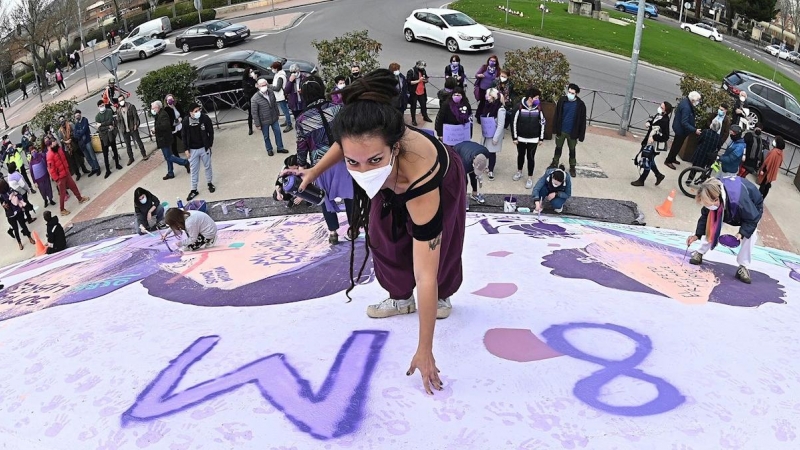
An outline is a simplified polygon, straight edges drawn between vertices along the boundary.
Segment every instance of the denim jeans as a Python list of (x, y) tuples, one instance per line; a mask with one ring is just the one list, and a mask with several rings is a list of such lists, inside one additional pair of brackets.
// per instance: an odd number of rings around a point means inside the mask
[(279, 108), (280, 108), (285, 119), (284, 125), (293, 123), (292, 122), (292, 116), (288, 106), (288, 102), (286, 100), (282, 101), (277, 101)]
[(269, 135), (270, 128), (275, 136), (276, 144), (278, 149), (283, 149), (282, 133), (280, 128), (279, 121), (276, 121), (271, 124), (267, 125), (262, 124), (261, 129), (265, 144), (267, 152), (273, 152), (273, 147)]
[[(156, 209), (152, 215), (152, 217), (155, 217), (156, 221), (154, 225), (156, 225), (164, 221), (164, 217), (165, 213), (164, 206), (158, 205)], [(144, 225), (146, 229), (152, 226), (148, 223), (143, 223), (138, 213), (134, 215), (136, 216), (135, 231), (139, 234), (145, 234), (139, 229), (140, 225)], [(146, 221), (146, 214), (144, 218)]]
[(161, 150), (164, 157), (167, 163), (167, 168), (168, 170), (167, 175), (174, 175), (173, 166), (174, 162), (175, 163), (188, 168), (189, 162), (185, 159), (174, 156), (172, 152), (170, 147), (162, 147)]
[(97, 158), (96, 154), (92, 145), (91, 141), (86, 141), (82, 146), (83, 151), (86, 161), (88, 161), (90, 166), (93, 171), (100, 172), (100, 167)]

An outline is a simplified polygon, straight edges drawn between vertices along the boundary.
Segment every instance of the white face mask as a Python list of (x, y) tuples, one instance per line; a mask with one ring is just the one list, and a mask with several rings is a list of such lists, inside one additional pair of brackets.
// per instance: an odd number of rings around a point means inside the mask
[(261, 93), (266, 93), (269, 89), (269, 87), (267, 86), (262, 86), (258, 88)]
[(103, 106), (99, 107), (99, 112), (101, 112), (101, 113), (105, 111), (107, 109)]
[(199, 119), (201, 115), (201, 112), (199, 111), (192, 113), (193, 118), (195, 119)]
[(399, 76), (400, 75), (400, 71), (398, 70), (396, 70), (392, 73), (396, 76)]
[(119, 102), (119, 106), (125, 106), (125, 102), (124, 100), (120, 100)]
[(713, 205), (705, 207), (711, 211), (714, 211), (718, 210), (719, 206), (720, 205)]
[(657, 109), (657, 114), (662, 114), (663, 112), (663, 108), (659, 106)]
[(771, 143), (771, 144), (773, 148), (778, 147), (776, 146), (776, 142), (774, 139)]
[(576, 97), (576, 95), (568, 92), (567, 97), (569, 101), (574, 101)]
[(502, 77), (501, 75), (500, 80), (501, 82), (505, 83), (507, 81), (507, 77)]
[(145, 204), (147, 203), (147, 199), (146, 197), (144, 198), (139, 199), (139, 200), (141, 204)]
[(157, 115), (158, 111), (155, 109), (151, 109), (151, 113), (153, 116)]
[(341, 90), (342, 88), (343, 90), (346, 86), (346, 84), (344, 83), (339, 83), (338, 85), (337, 83), (337, 88)]
[(741, 96), (739, 97), (741, 102), (744, 103), (746, 101), (746, 97), (745, 96)]
[(386, 166), (364, 172), (355, 171), (348, 169), (348, 171), (356, 182), (366, 193), (370, 199), (378, 193), (389, 176), (393, 168), (393, 160)]

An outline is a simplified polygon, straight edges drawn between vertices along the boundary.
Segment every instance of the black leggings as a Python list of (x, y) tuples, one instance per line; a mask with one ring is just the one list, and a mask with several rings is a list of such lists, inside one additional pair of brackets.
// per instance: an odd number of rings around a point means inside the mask
[(21, 244), (20, 229), (23, 236), (30, 238), (31, 234), (28, 228), (25, 220), (23, 216), (19, 214), (13, 217), (7, 217), (8, 222), (11, 227), (13, 231), (13, 236), (19, 244), (20, 242)]
[(770, 190), (771, 186), (771, 182), (765, 182), (760, 185), (759, 190), (765, 200)]
[(425, 92), (421, 95), (412, 94), (409, 101), (412, 121), (416, 121), (416, 113), (417, 103), (419, 104), (420, 110), (423, 118), (428, 118), (427, 107), (427, 96)]
[(493, 172), (496, 164), (497, 158), (497, 154), (495, 153), (490, 152), (489, 154), (488, 161), (488, 168), (489, 172)]
[[(322, 209), (322, 213), (326, 223), (328, 230), (332, 232), (338, 229), (340, 224), (339, 223), (338, 216), (337, 212), (328, 211), (323, 203)], [(352, 218), (353, 206), (353, 199), (343, 199), (345, 206), (347, 218), (348, 218), (348, 224), (351, 216)]]
[(517, 157), (517, 163), (518, 171), (522, 171), (526, 157), (527, 157), (528, 169), (527, 171), (530, 178), (533, 174), (535, 165), (535, 154), (539, 143), (532, 143), (518, 142), (517, 147), (518, 156)]

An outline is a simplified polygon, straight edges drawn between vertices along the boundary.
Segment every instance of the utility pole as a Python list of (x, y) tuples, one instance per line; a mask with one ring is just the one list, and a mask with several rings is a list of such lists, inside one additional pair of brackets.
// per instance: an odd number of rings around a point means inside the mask
[(626, 90), (625, 101), (618, 135), (625, 136), (630, 123), (631, 108), (636, 78), (641, 42), (642, 33), (644, 22), (644, 16), (646, 4), (646, 0), (639, 0), (634, 41), (627, 89)]
[(78, 12), (79, 25), (79, 29), (81, 42), (81, 57), (82, 59), (81, 64), (83, 71), (87, 94), (89, 93), (88, 79), (86, 71), (85, 59), (83, 59), (83, 51), (85, 47), (84, 35), (82, 25), (82, 18), (81, 5), (79, 0), (76, 0)]
[(38, 92), (41, 103), (45, 103), (43, 101), (42, 91), (44, 88), (46, 83), (46, 79), (38, 75), (43, 75), (45, 74), (40, 74), (37, 68), (36, 61), (35, 46), (32, 42), (31, 46), (32, 54), (32, 60), (34, 71), (35, 76), (35, 80), (38, 86)]

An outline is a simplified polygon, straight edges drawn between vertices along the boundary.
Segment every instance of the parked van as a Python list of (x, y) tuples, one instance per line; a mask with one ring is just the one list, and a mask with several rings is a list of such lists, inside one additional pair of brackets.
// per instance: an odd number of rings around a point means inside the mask
[(167, 17), (161, 17), (144, 23), (133, 29), (129, 35), (124, 39), (131, 40), (143, 36), (164, 38), (172, 31), (170, 19)]

